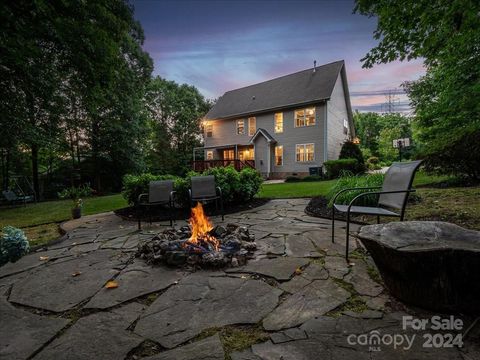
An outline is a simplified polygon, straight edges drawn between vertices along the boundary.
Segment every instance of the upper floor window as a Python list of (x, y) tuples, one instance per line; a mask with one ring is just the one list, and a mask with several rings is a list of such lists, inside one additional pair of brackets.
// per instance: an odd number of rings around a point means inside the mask
[(206, 137), (212, 137), (213, 135), (213, 125), (211, 124), (209, 124), (205, 126)]
[(300, 127), (311, 126), (315, 125), (315, 109), (313, 106), (312, 108), (308, 108), (299, 110), (295, 110), (295, 127)]
[(248, 132), (249, 136), (253, 136), (255, 134), (256, 130), (256, 118), (254, 117), (249, 117), (248, 120)]
[(245, 120), (243, 119), (238, 119), (236, 123), (236, 134), (239, 135), (244, 135), (245, 133)]
[(283, 113), (275, 113), (274, 118), (274, 132), (277, 133), (283, 133)]
[(282, 166), (283, 164), (283, 146), (279, 145), (280, 146), (275, 146), (275, 165), (278, 166)]
[(314, 161), (315, 158), (314, 153), (314, 144), (312, 143), (310, 144), (297, 144), (296, 147), (296, 161), (299, 162), (309, 162)]
[(343, 121), (343, 132), (346, 136), (348, 134), (349, 124), (348, 126), (348, 122), (345, 118)]

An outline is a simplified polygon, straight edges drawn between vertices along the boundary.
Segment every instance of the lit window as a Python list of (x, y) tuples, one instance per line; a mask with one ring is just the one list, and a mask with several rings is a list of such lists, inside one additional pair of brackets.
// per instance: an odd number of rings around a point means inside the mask
[(213, 125), (211, 124), (207, 125), (206, 126), (205, 128), (206, 134), (207, 137), (212, 137), (213, 135)]
[(283, 164), (283, 146), (276, 146), (275, 149), (275, 165), (278, 166), (282, 166)]
[(235, 156), (234, 150), (224, 150), (223, 153), (223, 159), (226, 160), (234, 160)]
[(303, 109), (295, 111), (295, 127), (298, 127), (311, 126), (315, 125), (315, 108), (313, 107), (311, 108)]
[(277, 133), (283, 133), (283, 113), (275, 113), (274, 118), (274, 132)]
[(242, 119), (238, 119), (237, 122), (236, 131), (237, 135), (241, 135), (245, 134), (245, 121)]
[(213, 151), (207, 151), (206, 154), (206, 159), (209, 160), (213, 160)]
[(296, 161), (299, 162), (309, 162), (314, 161), (315, 156), (314, 155), (314, 144), (297, 144), (296, 147)]
[(248, 118), (248, 123), (249, 131), (248, 129), (249, 135), (249, 136), (253, 136), (255, 134), (256, 130), (256, 119), (255, 117), (252, 117)]

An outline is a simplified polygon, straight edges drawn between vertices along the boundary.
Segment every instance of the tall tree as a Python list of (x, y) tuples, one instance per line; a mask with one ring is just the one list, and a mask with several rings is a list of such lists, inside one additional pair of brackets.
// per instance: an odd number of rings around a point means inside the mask
[(427, 70), (426, 75), (417, 81), (405, 85), (410, 98), (415, 108), (415, 135), (423, 144), (424, 153), (430, 166), (443, 170), (466, 174), (480, 180), (480, 157), (473, 155), (473, 149), (479, 150), (480, 126), (480, 104), (477, 97), (480, 92), (480, 20), (480, 3), (475, 0), (409, 0), (394, 2), (387, 0), (356, 0), (355, 11), (365, 15), (378, 17), (378, 24), (373, 36), (380, 42), (362, 59), (365, 67), (371, 67), (376, 64), (408, 59), (423, 58)]
[(151, 81), (146, 98), (146, 104), (154, 135), (152, 146), (151, 167), (159, 172), (181, 174), (189, 170), (192, 157), (193, 149), (201, 144), (201, 138), (200, 121), (209, 109), (211, 105), (199, 92), (195, 87), (184, 84), (182, 85), (157, 77)]

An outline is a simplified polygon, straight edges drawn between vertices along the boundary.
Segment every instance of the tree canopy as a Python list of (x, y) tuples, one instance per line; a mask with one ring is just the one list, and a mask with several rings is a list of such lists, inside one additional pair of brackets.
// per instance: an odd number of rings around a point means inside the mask
[(400, 2), (393, 2), (386, 0), (357, 0), (355, 11), (361, 14), (378, 17), (378, 25), (373, 37), (380, 42), (362, 59), (365, 67), (371, 67), (377, 64), (399, 60), (423, 58), (426, 69), (426, 75), (416, 81), (404, 84), (415, 111), (415, 138), (422, 143), (422, 152), (430, 166), (439, 170), (454, 171), (479, 179), (480, 159), (469, 156), (472, 148), (480, 137), (480, 104), (477, 97), (480, 91), (480, 2), (473, 0), (408, 0)]

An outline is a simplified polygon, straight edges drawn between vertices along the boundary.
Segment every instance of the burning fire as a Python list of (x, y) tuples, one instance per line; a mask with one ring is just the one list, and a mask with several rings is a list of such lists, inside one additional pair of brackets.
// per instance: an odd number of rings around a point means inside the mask
[(218, 251), (220, 246), (219, 241), (213, 236), (208, 233), (213, 229), (213, 225), (205, 214), (202, 205), (199, 201), (196, 206), (197, 207), (192, 208), (191, 216), (189, 222), (191, 229), (191, 236), (188, 241), (184, 243), (184, 246), (192, 246), (196, 248), (201, 251), (209, 251), (213, 250)]

